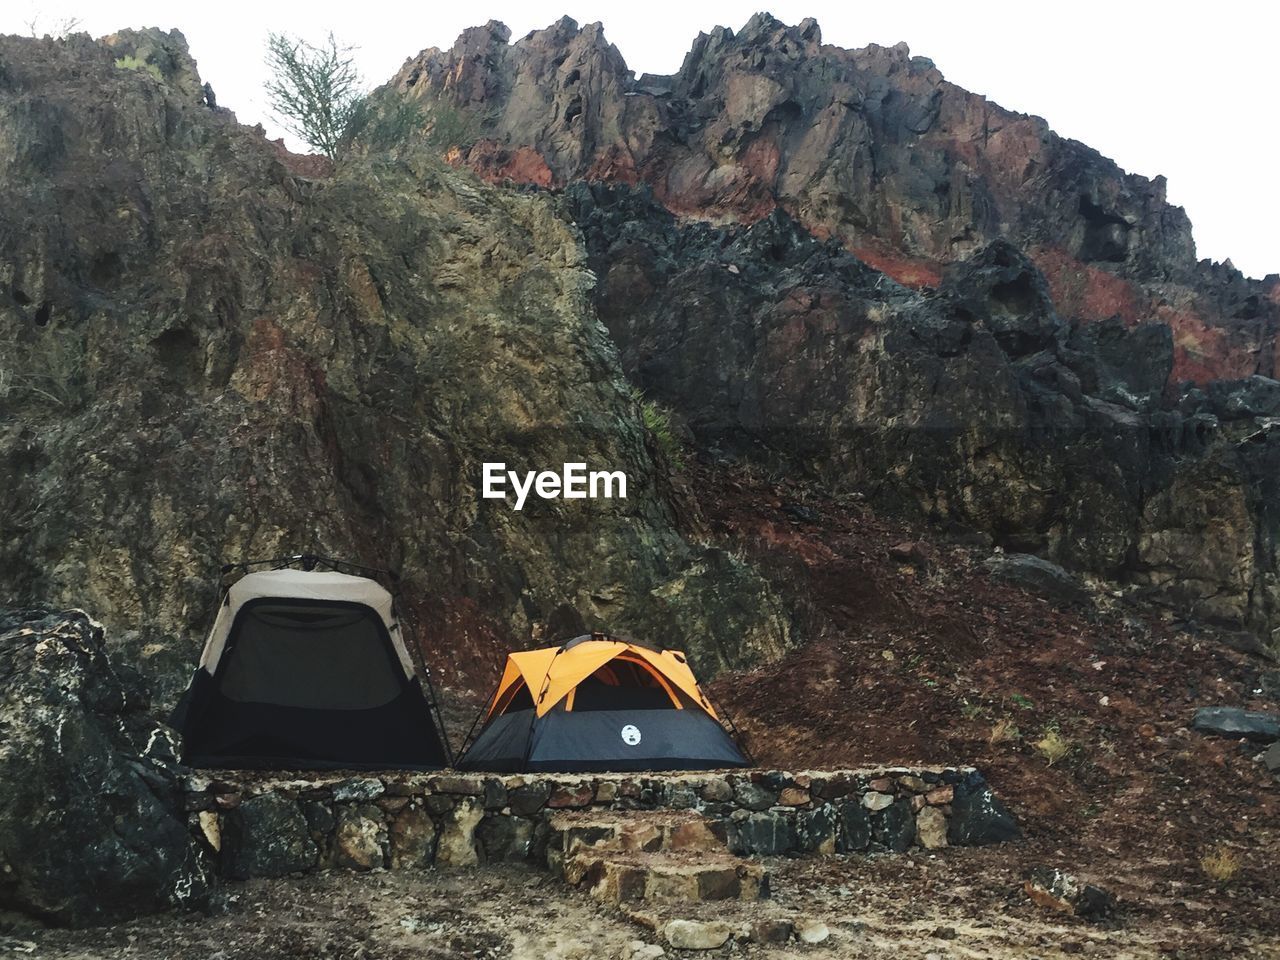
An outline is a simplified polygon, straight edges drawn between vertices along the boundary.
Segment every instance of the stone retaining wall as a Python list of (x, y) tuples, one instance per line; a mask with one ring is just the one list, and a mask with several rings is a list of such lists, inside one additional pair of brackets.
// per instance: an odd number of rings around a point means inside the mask
[(398, 772), (291, 779), (220, 772), (186, 777), (183, 800), (194, 832), (208, 845), (223, 875), (239, 879), (337, 867), (356, 869), (467, 866), (506, 860), (545, 860), (549, 815), (560, 810), (692, 810), (725, 823), (730, 850), (744, 856), (890, 851), (998, 842), (1018, 837), (1018, 828), (977, 770), (966, 767), (789, 772), (760, 770), (685, 774), (596, 774), (474, 775)]

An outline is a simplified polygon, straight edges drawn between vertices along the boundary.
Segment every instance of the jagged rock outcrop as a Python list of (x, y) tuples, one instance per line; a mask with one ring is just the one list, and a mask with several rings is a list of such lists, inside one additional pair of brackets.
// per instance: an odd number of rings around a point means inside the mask
[(779, 210), (748, 227), (721, 227), (675, 218), (640, 188), (577, 183), (566, 189), (566, 203), (586, 238), (601, 316), (619, 345), (625, 368), (641, 388), (680, 411), (702, 443), (811, 471), (834, 488), (862, 492), (879, 506), (982, 532), (1007, 550), (1040, 554), (1073, 568), (1131, 582), (1193, 616), (1275, 630), (1280, 607), (1277, 565), (1280, 435), (1264, 415), (1275, 395), (1264, 378), (1189, 391), (1175, 402), (1163, 395), (1174, 352), (1167, 326), (1078, 326), (1057, 312), (1048, 283), (1030, 258), (1000, 239), (946, 270), (935, 291), (908, 289), (860, 261), (833, 240), (819, 241)]
[[(274, 147), (226, 112), (208, 108), (182, 36), (149, 30), (107, 41), (0, 39), (0, 491), (0, 594), (82, 604), (120, 634), (119, 645), (172, 695), (184, 682), (216, 599), (214, 575), (221, 560), (314, 550), (400, 571), (403, 599), (447, 679), (486, 684), (503, 650), (542, 635), (554, 615), (689, 647), (700, 672), (774, 655), (787, 643), (787, 619), (763, 581), (737, 559), (680, 537), (666, 484), (607, 332), (592, 312), (589, 274), (579, 238), (546, 197), (494, 190), (415, 151), (346, 162), (327, 180), (293, 176)], [(628, 474), (627, 500), (529, 501), (522, 512), (481, 496), (481, 464), (504, 460), (512, 470), (557, 469), (567, 460)]]
[(634, 78), (597, 23), (580, 29), (568, 18), (512, 43), (501, 23), (466, 31), (450, 51), (428, 50), (408, 62), (390, 85), (406, 96), (446, 102), (476, 117), (481, 138), (454, 157), (488, 177), (566, 189), (600, 281), (596, 298), (633, 380), (683, 414), (700, 439), (801, 466), (893, 509), (980, 529), (1001, 546), (1139, 585), (1196, 617), (1240, 623), (1268, 634), (1278, 627), (1276, 439), (1266, 419), (1275, 410), (1280, 280), (1248, 281), (1230, 267), (1197, 262), (1185, 212), (1166, 203), (1163, 180), (1131, 175), (1084, 145), (1057, 137), (1041, 119), (1012, 113), (945, 81), (932, 63), (900, 46), (849, 51), (825, 45), (811, 19), (791, 28), (762, 13), (736, 32), (721, 27), (699, 37), (675, 76)]
[(179, 905), (198, 905), (208, 894), (213, 870), (187, 828), (174, 768), (176, 735), (150, 718), (147, 698), (138, 676), (112, 663), (104, 648), (102, 628), (80, 611), (18, 610), (0, 610), (0, 909), (21, 911), (51, 922), (75, 926), (101, 924)]
[(1230, 266), (1197, 261), (1185, 211), (1167, 204), (1164, 179), (1128, 174), (1084, 144), (1058, 137), (1039, 117), (1017, 114), (946, 81), (930, 60), (911, 55), (905, 44), (847, 50), (824, 44), (813, 19), (792, 27), (759, 13), (738, 32), (722, 27), (698, 36), (676, 75), (634, 77), (598, 23), (580, 28), (568, 17), (509, 45), (510, 32), (499, 22), (465, 31), (450, 51), (426, 50), (406, 63), (391, 85), (410, 96), (441, 98), (476, 116), (481, 136), (459, 158), (491, 178), (561, 186), (578, 179), (648, 184), (667, 209), (697, 217), (754, 221), (781, 207), (818, 236), (834, 236), (859, 257), (910, 286), (935, 286), (947, 264), (966, 258), (991, 240), (1005, 238), (1024, 248), (1044, 273), (1061, 316), (1087, 322), (1118, 318), (1127, 326), (1156, 320), (1174, 330), (1174, 381), (1277, 375), (1280, 277), (1251, 282)]

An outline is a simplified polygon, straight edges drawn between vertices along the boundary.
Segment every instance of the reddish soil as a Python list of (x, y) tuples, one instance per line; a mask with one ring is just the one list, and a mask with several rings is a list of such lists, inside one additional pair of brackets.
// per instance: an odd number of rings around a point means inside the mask
[[(714, 698), (733, 713), (759, 764), (790, 769), (897, 762), (967, 762), (979, 766), (1020, 820), (1029, 840), (1004, 847), (994, 861), (1013, 876), (1041, 862), (1098, 878), (1124, 899), (1126, 911), (1203, 932), (1175, 946), (1185, 956), (1220, 956), (1243, 930), (1280, 937), (1280, 785), (1259, 762), (1262, 746), (1202, 736), (1188, 729), (1195, 706), (1221, 704), (1274, 710), (1280, 693), (1280, 670), (1274, 662), (1230, 649), (1230, 635), (1177, 622), (1166, 612), (1132, 606), (1112, 596), (1112, 588), (1095, 589), (1089, 608), (1061, 606), (990, 579), (981, 565), (986, 549), (924, 540), (915, 529), (877, 517), (855, 499), (832, 499), (803, 484), (773, 483), (739, 472), (695, 468), (700, 504), (715, 539), (753, 559), (801, 601), (798, 626), (809, 642), (780, 662), (750, 673), (723, 676), (711, 685)], [(1200, 859), (1210, 851), (1227, 852), (1239, 867), (1222, 883), (1207, 876)], [(929, 559), (910, 563), (893, 560), (889, 548), (912, 540)], [(1051, 765), (1036, 745), (1054, 730), (1067, 753)]]

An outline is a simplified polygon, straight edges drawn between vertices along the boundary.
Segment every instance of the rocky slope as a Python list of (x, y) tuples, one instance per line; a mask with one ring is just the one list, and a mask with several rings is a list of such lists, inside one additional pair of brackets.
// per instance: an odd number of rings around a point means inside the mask
[(599, 23), (580, 28), (568, 17), (509, 45), (510, 31), (495, 22), (465, 31), (451, 50), (428, 49), (407, 62), (391, 84), (411, 96), (442, 98), (476, 114), (482, 137), (465, 152), (465, 161), (488, 176), (550, 186), (580, 179), (650, 185), (659, 201), (673, 211), (704, 218), (754, 221), (781, 207), (819, 236), (833, 236), (862, 259), (910, 286), (935, 286), (947, 264), (965, 258), (993, 238), (1006, 238), (1025, 249), (1047, 276), (1058, 308), (1066, 318), (1089, 322), (1117, 317), (1127, 325), (1155, 319), (1175, 331), (1173, 380), (1276, 376), (1280, 277), (1251, 282), (1229, 266), (1196, 261), (1190, 223), (1182, 209), (1166, 204), (1164, 179), (1130, 175), (1085, 145), (1059, 137), (1038, 117), (1016, 114), (944, 80), (931, 60), (911, 55), (905, 44), (849, 50), (824, 44), (813, 19), (791, 27), (761, 13), (736, 32), (721, 26), (698, 36), (677, 75), (634, 77)]
[(699, 37), (677, 76), (634, 78), (597, 23), (580, 29), (568, 19), (512, 43), (501, 23), (466, 31), (450, 51), (429, 50), (410, 60), (391, 83), (401, 94), (450, 104), (473, 116), (481, 137), (453, 156), (489, 178), (565, 190), (600, 280), (594, 297), (633, 381), (683, 414), (699, 442), (813, 474), (837, 489), (859, 491), (883, 506), (973, 531), (1008, 549), (1031, 551), (1139, 588), (1196, 615), (1269, 633), (1280, 626), (1275, 475), (1280, 388), (1274, 376), (1280, 280), (1250, 281), (1228, 267), (1196, 262), (1189, 221), (1165, 202), (1163, 183), (1125, 173), (1094, 151), (944, 81), (932, 64), (900, 47), (848, 51), (824, 45), (812, 20), (791, 28), (761, 14), (737, 33), (721, 28)]
[(936, 290), (911, 291), (861, 262), (833, 241), (819, 242), (780, 211), (743, 229), (679, 221), (632, 188), (577, 184), (568, 189), (569, 206), (585, 234), (600, 308), (634, 381), (683, 413), (699, 441), (772, 466), (790, 465), (834, 491), (855, 492), (882, 508), (974, 532), (1008, 550), (1036, 553), (1131, 586), (1197, 617), (1270, 631), (1280, 624), (1276, 560), (1280, 435), (1269, 418), (1280, 415), (1280, 385), (1263, 377), (1166, 398), (1163, 387), (1174, 357), (1170, 330), (1157, 322), (1128, 328), (1116, 320), (1080, 327), (1058, 314), (1043, 274), (1013, 245), (998, 239), (947, 270)]
[[(201, 84), (181, 36), (150, 31), (105, 39), (0, 41), (0, 595), (82, 606), (94, 612), (169, 698), (184, 682), (209, 621), (220, 561), (312, 550), (397, 569), (431, 661), (453, 681), (487, 685), (503, 651), (552, 631), (604, 624), (689, 647), (705, 672), (779, 653), (787, 642), (788, 621), (763, 581), (732, 557), (681, 537), (668, 486), (607, 332), (594, 315), (584, 250), (549, 198), (494, 190), (415, 151), (351, 162), (323, 181), (296, 177), (261, 135), (202, 103)], [(522, 512), (480, 496), (481, 462), (502, 460), (521, 472), (578, 460), (629, 475), (627, 500), (531, 501)]]

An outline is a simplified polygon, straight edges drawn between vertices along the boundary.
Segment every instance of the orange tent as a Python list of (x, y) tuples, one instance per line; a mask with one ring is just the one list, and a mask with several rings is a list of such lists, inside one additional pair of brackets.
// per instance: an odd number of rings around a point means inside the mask
[(746, 765), (746, 761), (695, 678), (682, 651), (654, 649), (625, 639), (590, 633), (560, 646), (509, 654), (501, 679), (484, 713), (485, 726), (458, 765), (466, 769), (692, 769)]

